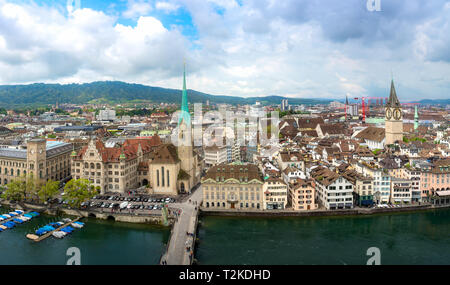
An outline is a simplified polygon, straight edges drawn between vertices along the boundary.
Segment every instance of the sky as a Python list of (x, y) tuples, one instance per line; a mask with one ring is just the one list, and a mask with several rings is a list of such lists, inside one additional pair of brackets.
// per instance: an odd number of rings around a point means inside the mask
[(188, 88), (216, 95), (229, 95), (243, 97), (277, 95), (295, 98), (324, 98), (339, 99), (359, 97), (388, 97), (391, 79), (395, 82), (397, 94), (401, 101), (450, 98), (450, 0), (349, 0), (343, 1), (327, 0), (81, 0), (0, 0), (0, 84), (26, 84), (38, 82), (67, 84), (109, 80), (115, 80), (161, 87), (182, 89), (183, 62), (186, 62)]

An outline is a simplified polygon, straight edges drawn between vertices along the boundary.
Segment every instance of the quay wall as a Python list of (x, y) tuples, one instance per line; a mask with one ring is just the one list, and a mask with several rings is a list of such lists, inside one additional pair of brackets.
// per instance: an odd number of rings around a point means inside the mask
[(415, 206), (407, 206), (399, 208), (378, 208), (366, 209), (360, 208), (354, 209), (332, 210), (316, 210), (304, 211), (282, 210), (233, 210), (227, 209), (223, 210), (200, 207), (200, 214), (204, 216), (237, 216), (260, 217), (304, 217), (327, 216), (340, 216), (363, 215), (370, 215), (386, 213), (414, 212), (419, 211), (423, 211), (433, 209), (450, 208), (450, 205), (441, 206), (425, 205), (419, 205)]
[[(122, 213), (112, 213), (97, 211), (91, 211), (81, 210), (62, 208), (49, 208), (43, 205), (38, 205), (26, 203), (12, 204), (7, 201), (2, 201), (1, 204), (5, 206), (17, 209), (23, 209), (32, 210), (47, 214), (56, 216), (57, 215), (64, 214), (74, 216), (85, 217), (89, 217), (106, 220), (112, 220), (120, 222), (132, 223), (149, 224), (162, 224), (162, 214), (149, 215), (145, 215)], [(173, 219), (169, 217), (169, 225), (173, 224)]]

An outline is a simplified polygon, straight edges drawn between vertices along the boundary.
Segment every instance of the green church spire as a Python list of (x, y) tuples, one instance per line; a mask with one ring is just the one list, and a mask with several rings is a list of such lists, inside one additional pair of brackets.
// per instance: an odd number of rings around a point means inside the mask
[(417, 130), (419, 125), (419, 121), (418, 110), (417, 105), (415, 105), (415, 109), (414, 122), (414, 128), (415, 132)]
[(179, 123), (180, 124), (182, 120), (185, 120), (185, 123), (190, 124), (190, 116), (189, 112), (187, 95), (186, 82), (186, 65), (184, 62), (183, 78), (183, 82), (182, 99), (181, 110), (182, 112), (180, 116)]

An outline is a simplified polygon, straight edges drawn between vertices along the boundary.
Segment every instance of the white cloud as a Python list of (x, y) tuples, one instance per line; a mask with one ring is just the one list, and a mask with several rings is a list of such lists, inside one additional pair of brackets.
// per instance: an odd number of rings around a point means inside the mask
[(143, 16), (148, 14), (149, 12), (153, 10), (151, 3), (147, 1), (143, 0), (129, 0), (127, 4), (127, 10), (121, 15), (126, 18), (138, 18), (139, 16)]
[(166, 12), (173, 12), (179, 9), (180, 7), (180, 5), (168, 2), (156, 2), (155, 7), (156, 9), (165, 11)]
[[(387, 96), (389, 91), (390, 73), (394, 71), (400, 99), (421, 96), (447, 98), (450, 86), (450, 62), (446, 57), (449, 46), (449, 5), (439, 11), (439, 5), (429, 2), (423, 9), (422, 15), (416, 17), (417, 6), (406, 11), (408, 17), (402, 18), (400, 2), (386, 4), (382, 15), (364, 14), (345, 10), (343, 16), (316, 15), (318, 2), (304, 1), (272, 1), (254, 0), (242, 1), (242, 6), (231, 0), (189, 0), (129, 1), (123, 16), (137, 21), (133, 26), (118, 24), (116, 14), (84, 8), (73, 12), (69, 17), (60, 9), (32, 4), (15, 4), (0, 0), (0, 84), (29, 83), (37, 81), (69, 83), (102, 80), (119, 80), (171, 88), (181, 88), (182, 60), (187, 57), (188, 88), (212, 94), (243, 96), (283, 95), (291, 97), (342, 98), (349, 92), (352, 96)], [(151, 13), (159, 10), (171, 13), (183, 7), (188, 11), (198, 33), (192, 43), (181, 34), (182, 28), (176, 25), (168, 29)], [(348, 16), (344, 26), (350, 27), (356, 18), (362, 25), (347, 33), (338, 27), (328, 27), (344, 16)], [(403, 34), (389, 31), (397, 21), (402, 29), (410, 23), (410, 29)], [(384, 20), (390, 12), (395, 17)]]

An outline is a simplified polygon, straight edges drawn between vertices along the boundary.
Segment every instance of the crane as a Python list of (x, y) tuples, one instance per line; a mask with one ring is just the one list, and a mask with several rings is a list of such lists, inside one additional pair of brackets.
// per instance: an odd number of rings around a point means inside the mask
[(362, 105), (362, 109), (363, 123), (365, 123), (366, 115), (366, 110), (365, 101), (367, 98), (368, 102), (367, 107), (367, 111), (369, 111), (369, 106), (371, 98), (372, 99), (378, 100), (376, 101), (379, 102), (383, 103), (383, 99), (385, 99), (387, 103), (387, 98), (385, 97), (356, 97), (353, 99), (357, 100), (361, 99)]
[(407, 106), (411, 106), (420, 105), (420, 103), (401, 103), (401, 105)]

